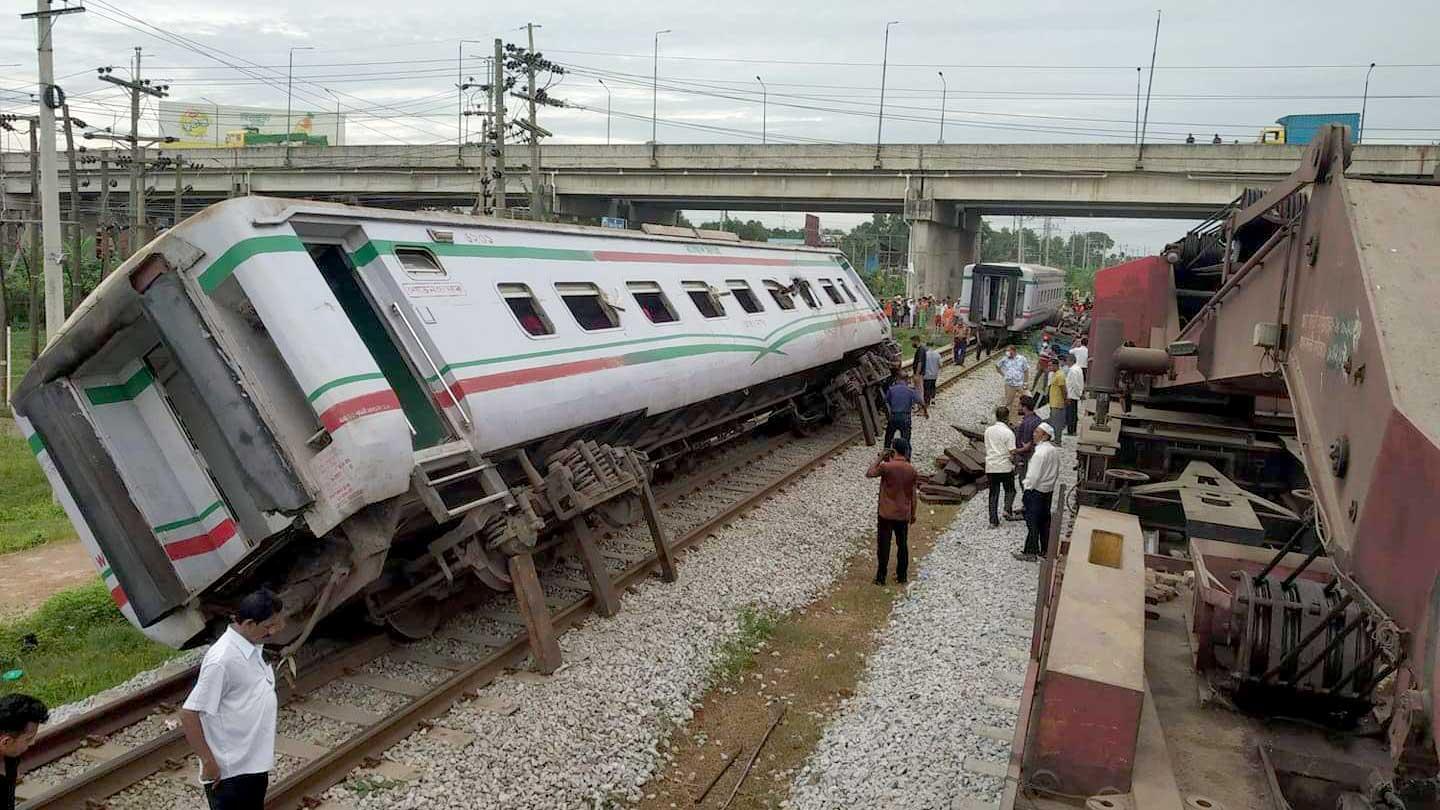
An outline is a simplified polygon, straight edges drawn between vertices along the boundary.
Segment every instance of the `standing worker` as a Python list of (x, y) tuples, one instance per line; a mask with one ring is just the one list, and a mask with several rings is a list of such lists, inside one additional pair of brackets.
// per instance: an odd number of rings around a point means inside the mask
[(13, 693), (0, 698), (0, 758), (3, 762), (3, 767), (0, 771), (0, 810), (13, 810), (16, 806), (16, 795), (20, 758), (34, 743), (40, 726), (49, 720), (49, 712), (44, 703), (28, 694)]
[(926, 345), (923, 361), (923, 390), (926, 407), (932, 402), (938, 389), (938, 381), (941, 365), (941, 357), (938, 351), (933, 347)]
[(1012, 344), (1006, 347), (1006, 354), (995, 364), (1004, 381), (1006, 398), (1004, 404), (1012, 415), (1018, 412), (1018, 402), (1020, 397), (1024, 392), (1029, 365), (1028, 359), (1018, 353), (1015, 346)]
[(1020, 406), (1021, 410), (1021, 417), (1020, 424), (1015, 433), (1017, 446), (1013, 454), (1015, 462), (1015, 479), (1017, 484), (1024, 479), (1029, 461), (1035, 448), (1034, 431), (1043, 421), (1035, 411), (1035, 400), (1031, 395), (1021, 396)]
[(887, 405), (887, 423), (885, 433), (884, 447), (891, 447), (897, 432), (904, 441), (906, 449), (904, 454), (908, 459), (913, 420), (913, 410), (918, 406), (924, 416), (928, 418), (928, 408), (922, 395), (913, 388), (905, 378), (897, 365), (891, 383), (886, 390), (885, 397)]
[(970, 327), (962, 320), (957, 318), (952, 340), (952, 357), (954, 364), (957, 369), (963, 365), (966, 356), (970, 334)]
[(1036, 428), (1033, 438), (1036, 447), (1028, 464), (1023, 484), (1024, 489), (1022, 501), (1027, 530), (1024, 546), (1020, 552), (1013, 554), (1017, 559), (1032, 561), (1047, 551), (1051, 522), (1053, 493), (1058, 483), (1060, 468), (1060, 452), (1050, 440), (1053, 436), (1053, 428), (1048, 424), (1042, 423)]
[(918, 475), (908, 460), (909, 446), (903, 438), (896, 438), (893, 448), (884, 449), (866, 472), (866, 478), (881, 478), (878, 500), (877, 539), (877, 568), (874, 582), (878, 585), (885, 585), (888, 567), (891, 540), (892, 534), (897, 547), (896, 582), (906, 584), (908, 577), (908, 527), (916, 520), (916, 500), (915, 493)]
[(1068, 435), (1075, 436), (1078, 429), (1078, 417), (1080, 401), (1082, 399), (1085, 385), (1083, 372), (1079, 366), (1076, 356), (1072, 352), (1065, 355), (1066, 418)]
[(1079, 345), (1072, 348), (1071, 352), (1075, 357), (1076, 363), (1083, 373), (1088, 367), (1088, 337), (1080, 337)]
[(1047, 388), (1048, 392), (1049, 416), (1046, 421), (1054, 428), (1052, 439), (1058, 446), (1061, 442), (1061, 436), (1067, 424), (1065, 414), (1066, 408), (1067, 386), (1065, 374), (1053, 357), (1049, 360), (1050, 369), (1049, 380)]
[(274, 759), (277, 705), (274, 669), (264, 661), (261, 641), (281, 631), (285, 625), (282, 601), (266, 589), (242, 598), (228, 630), (207, 650), (195, 685), (181, 710), (181, 724), (187, 739), (201, 761), (201, 781), (211, 810), (262, 810)]
[(1000, 491), (1003, 486), (1006, 499), (1004, 513), (1006, 520), (1014, 519), (1013, 509), (1015, 498), (1014, 461), (1013, 456), (1016, 449), (1016, 438), (1008, 423), (1010, 413), (1004, 405), (995, 408), (995, 422), (984, 430), (985, 470), (989, 482), (988, 491), (989, 520), (992, 528), (1000, 525), (998, 510)]

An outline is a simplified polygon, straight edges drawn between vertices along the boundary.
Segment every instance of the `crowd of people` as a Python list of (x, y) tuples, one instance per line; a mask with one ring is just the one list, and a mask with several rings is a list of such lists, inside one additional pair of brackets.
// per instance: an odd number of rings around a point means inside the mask
[[(1068, 350), (1060, 350), (1048, 330), (1042, 337), (1034, 364), (1013, 343), (993, 365), (1004, 383), (1002, 402), (994, 408), (994, 420), (984, 431), (985, 472), (988, 480), (988, 519), (993, 529), (1001, 526), (1003, 520), (1026, 522), (1024, 546), (1012, 553), (1018, 560), (1033, 561), (1046, 553), (1054, 504), (1053, 499), (1061, 469), (1059, 449), (1065, 434), (1077, 434), (1079, 407), (1085, 388), (1085, 371), (1089, 360), (1088, 340), (1084, 338)], [(897, 365), (884, 393), (888, 411), (883, 449), (865, 475), (881, 479), (878, 511), (876, 584), (886, 584), (892, 542), (897, 546), (895, 577), (899, 584), (908, 581), (908, 526), (915, 521), (919, 475), (911, 462), (913, 417), (917, 410), (926, 419), (938, 385), (940, 354), (919, 337), (915, 337), (910, 376)], [(1017, 491), (1021, 502), (1020, 514), (1014, 509)]]

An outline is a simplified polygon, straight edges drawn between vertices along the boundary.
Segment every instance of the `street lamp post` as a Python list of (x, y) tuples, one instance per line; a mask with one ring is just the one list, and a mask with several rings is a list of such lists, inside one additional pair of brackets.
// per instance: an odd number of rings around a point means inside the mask
[(1371, 62), (1367, 70), (1362, 101), (1362, 110), (1359, 125), (1359, 131), (1356, 136), (1355, 143), (1360, 143), (1363, 137), (1363, 131), (1364, 127), (1366, 110), (1368, 101), (1368, 88), (1370, 81), (1371, 75), (1377, 63)]
[(313, 46), (291, 46), (289, 50), (289, 59), (287, 73), (287, 104), (286, 127), (284, 135), (285, 151), (285, 164), (290, 166), (291, 144), (291, 131), (293, 72), (293, 55), (296, 50), (314, 50)]
[(942, 83), (942, 97), (940, 109), (940, 131), (938, 144), (944, 144), (944, 126), (946, 107), (946, 102), (948, 91), (948, 86), (943, 71), (937, 71), (939, 77)]
[(607, 146), (611, 144), (611, 126), (612, 94), (607, 84), (601, 79), (597, 78), (598, 83), (604, 88), (607, 94), (606, 142)]
[(885, 26), (884, 39), (884, 49), (882, 59), (882, 82), (879, 106), (875, 162), (876, 167), (880, 167), (881, 159), (881, 148), (883, 129), (884, 102), (888, 67), (888, 41), (890, 27), (901, 22), (897, 20), (887, 22)]
[(661, 35), (671, 33), (671, 29), (666, 29), (655, 32), (652, 58), (652, 160), (654, 153), (654, 146), (657, 141), (658, 84), (658, 40)]
[(332, 90), (322, 86), (322, 90), (333, 97), (336, 103), (335, 122), (335, 142), (330, 145), (339, 145), (340, 135), (341, 102), (339, 96)]
[(215, 146), (220, 147), (220, 105), (216, 102), (204, 96), (200, 96), (201, 100), (211, 103), (215, 110), (215, 116), (212, 122), (212, 126), (215, 132)]
[(767, 143), (768, 115), (768, 88), (761, 77), (757, 74), (756, 79), (762, 86), (762, 144)]

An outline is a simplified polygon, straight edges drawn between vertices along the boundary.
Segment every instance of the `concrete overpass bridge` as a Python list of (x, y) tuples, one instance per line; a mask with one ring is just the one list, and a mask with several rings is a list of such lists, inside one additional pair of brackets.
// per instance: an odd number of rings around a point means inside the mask
[[(1304, 150), (1303, 146), (1246, 144), (1147, 145), (1141, 155), (1132, 144), (888, 144), (883, 146), (780, 144), (544, 145), (540, 159), (542, 192), (549, 208), (561, 216), (618, 216), (639, 222), (663, 222), (680, 209), (900, 212), (913, 222), (912, 239), (919, 288), (937, 294), (958, 294), (951, 272), (974, 258), (981, 215), (1013, 215), (1202, 218), (1237, 197), (1245, 187), (1264, 186), (1293, 171)], [(163, 150), (186, 159), (184, 213), (231, 195), (259, 194), (333, 200), (400, 208), (468, 206), (475, 202), (483, 172), (479, 147), (375, 145), (365, 146), (225, 149)], [(1351, 175), (1415, 178), (1435, 176), (1440, 147), (1423, 145), (1368, 145), (1355, 148)], [(528, 149), (512, 146), (507, 151), (507, 196), (511, 205), (528, 205)], [(31, 194), (27, 154), (4, 155), (4, 188), (14, 203), (25, 204)], [(162, 224), (173, 218), (172, 174), (150, 175), (147, 208)], [(78, 168), (80, 191), (87, 212), (97, 209), (100, 186), (98, 165), (92, 161)], [(127, 180), (112, 165), (112, 211), (125, 218)], [(61, 171), (62, 208), (68, 211), (69, 178)], [(87, 155), (115, 160), (119, 151), (90, 150)]]

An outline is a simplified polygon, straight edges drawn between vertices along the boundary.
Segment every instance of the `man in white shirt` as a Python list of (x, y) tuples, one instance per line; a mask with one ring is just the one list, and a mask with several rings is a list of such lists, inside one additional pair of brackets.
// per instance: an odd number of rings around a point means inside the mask
[(1088, 337), (1082, 337), (1079, 342), (1079, 345), (1072, 347), (1071, 352), (1075, 357), (1076, 361), (1076, 365), (1080, 368), (1082, 372), (1086, 371), (1088, 367)]
[(928, 345), (924, 346), (923, 389), (926, 406), (932, 403), (938, 388), (938, 380), (942, 362), (940, 354), (934, 347)]
[(1051, 441), (1055, 431), (1048, 423), (1041, 423), (1036, 429), (1034, 434), (1035, 448), (1027, 466), (1023, 487), (1022, 503), (1027, 527), (1024, 549), (1014, 555), (1017, 559), (1032, 561), (1046, 552), (1050, 530), (1053, 493), (1058, 483), (1060, 468), (1060, 452)]
[(263, 660), (262, 640), (281, 631), (286, 626), (281, 600), (264, 589), (242, 599), (227, 631), (207, 650), (195, 685), (181, 710), (181, 724), (186, 737), (201, 762), (201, 780), (211, 810), (263, 810), (269, 772), (273, 768), (276, 731), (277, 700), (273, 668)]
[(1007, 407), (1001, 406), (995, 409), (995, 423), (986, 428), (984, 434), (985, 456), (985, 471), (989, 481), (989, 518), (992, 528), (1000, 525), (998, 506), (1001, 487), (1005, 492), (1006, 500), (1004, 514), (1007, 520), (1014, 520), (1013, 508), (1015, 497), (1014, 464), (1012, 455), (1016, 448), (1016, 438), (1008, 424), (1009, 412)]
[(1073, 351), (1066, 355), (1064, 372), (1066, 381), (1066, 421), (1067, 433), (1072, 436), (1076, 435), (1078, 428), (1078, 415), (1080, 402), (1085, 388), (1084, 375), (1078, 363), (1078, 359)]

